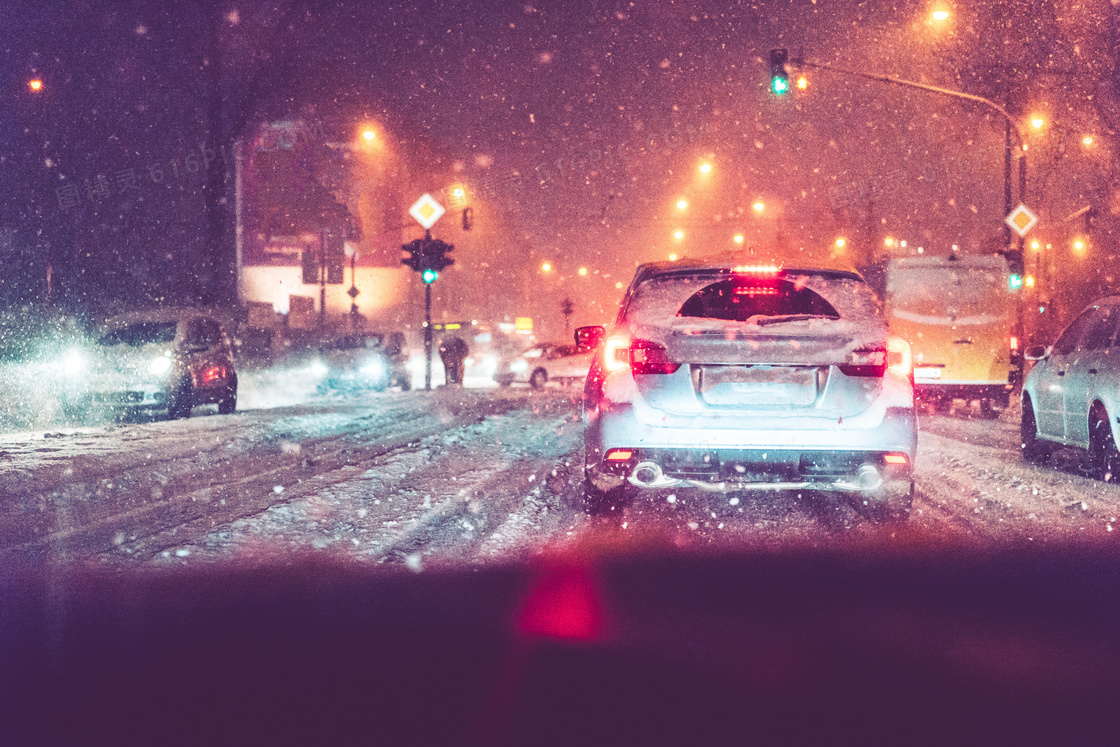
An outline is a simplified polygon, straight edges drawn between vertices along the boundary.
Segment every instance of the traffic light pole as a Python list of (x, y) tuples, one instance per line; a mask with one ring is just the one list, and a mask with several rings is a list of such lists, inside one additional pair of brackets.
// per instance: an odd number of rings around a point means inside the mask
[(424, 334), (425, 356), (425, 390), (431, 390), (432, 372), (432, 350), (433, 344), (431, 314), (431, 284), (425, 284), (425, 323)]

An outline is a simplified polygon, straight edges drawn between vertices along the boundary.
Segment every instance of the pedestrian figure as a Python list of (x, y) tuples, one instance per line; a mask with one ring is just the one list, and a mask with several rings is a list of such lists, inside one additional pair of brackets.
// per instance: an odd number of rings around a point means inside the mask
[(457, 336), (442, 339), (438, 350), (445, 369), (447, 384), (462, 385), (465, 367), (465, 359), (469, 352), (467, 343)]

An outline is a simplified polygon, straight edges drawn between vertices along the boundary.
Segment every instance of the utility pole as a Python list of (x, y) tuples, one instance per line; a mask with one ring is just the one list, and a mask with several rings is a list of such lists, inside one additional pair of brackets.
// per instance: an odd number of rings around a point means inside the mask
[(326, 290), (327, 272), (326, 253), (327, 231), (324, 227), (321, 232), (319, 279), (320, 283), (320, 333), (324, 333), (326, 318)]

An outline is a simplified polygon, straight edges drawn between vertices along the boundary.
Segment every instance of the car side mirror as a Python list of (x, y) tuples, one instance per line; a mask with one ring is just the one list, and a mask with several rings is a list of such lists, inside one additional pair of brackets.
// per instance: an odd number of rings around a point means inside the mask
[(592, 349), (599, 347), (606, 335), (606, 330), (604, 326), (599, 325), (588, 326), (580, 327), (575, 330), (575, 342), (578, 347)]
[(1047, 347), (1042, 345), (1033, 345), (1026, 348), (1024, 352), (1024, 360), (1035, 362), (1046, 358), (1049, 351)]

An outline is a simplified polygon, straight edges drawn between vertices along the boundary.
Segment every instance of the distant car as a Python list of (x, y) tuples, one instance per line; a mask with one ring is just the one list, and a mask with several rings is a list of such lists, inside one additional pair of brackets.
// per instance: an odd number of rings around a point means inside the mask
[(554, 343), (543, 343), (528, 349), (515, 358), (501, 371), (495, 375), (495, 379), (501, 386), (508, 386), (515, 382), (528, 383), (534, 388), (541, 388), (550, 380), (561, 382), (584, 381), (590, 368), (593, 350), (587, 347), (574, 344)]
[(1120, 296), (1110, 296), (1093, 303), (1069, 324), (1050, 349), (1037, 344), (1025, 350), (1025, 359), (1037, 362), (1025, 378), (1022, 390), (1021, 440), (1024, 457), (1031, 462), (1046, 459), (1054, 446), (1063, 445), (1086, 450), (1090, 456), (1093, 471), (1098, 478), (1107, 481), (1120, 481), (1120, 454), (1117, 450), (1118, 427), (1117, 420), (1120, 415)]
[(692, 487), (723, 491), (808, 489), (849, 494), (870, 513), (889, 520), (908, 518), (913, 491), (912, 467), (918, 440), (908, 345), (903, 340), (889, 337), (879, 299), (858, 274), (839, 270), (738, 265), (734, 262), (681, 262), (641, 265), (625, 296), (613, 331), (587, 326), (576, 331), (578, 340), (598, 345), (584, 391), (586, 500), (590, 511), (616, 508), (642, 489)]
[(171, 418), (189, 417), (194, 406), (216, 403), (221, 414), (234, 413), (237, 402), (237, 377), (230, 341), (221, 324), (211, 317), (192, 311), (162, 311), (124, 315), (108, 320), (90, 343), (73, 348), (64, 355), (62, 370), (66, 380), (63, 386), (63, 408), (66, 415), (74, 419), (92, 410), (107, 409), (114, 411), (136, 410), (163, 411)]
[(320, 378), (319, 391), (368, 389), (378, 391), (400, 384), (406, 391), (410, 386), (411, 380), (402, 358), (384, 345), (382, 336), (378, 334), (351, 334), (337, 337), (323, 344), (311, 364), (312, 372)]

